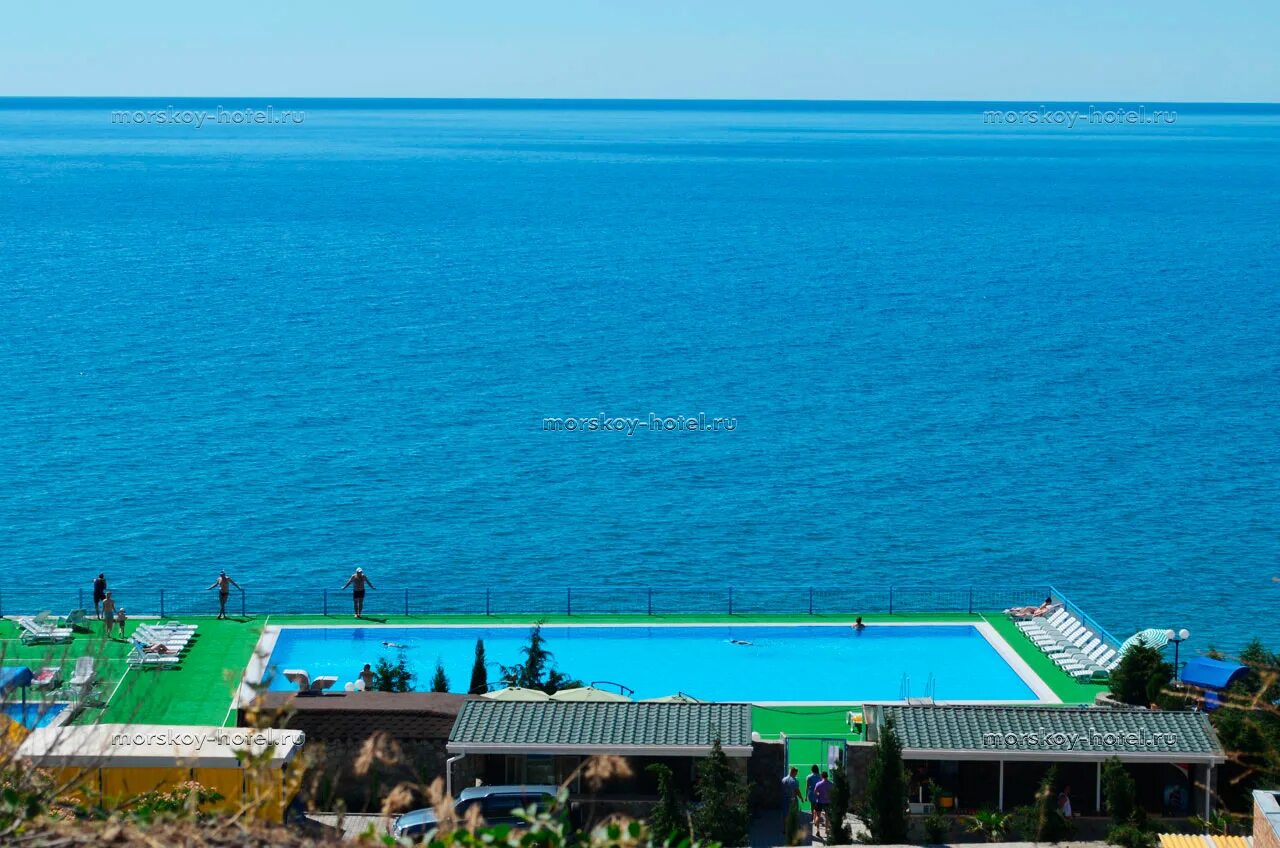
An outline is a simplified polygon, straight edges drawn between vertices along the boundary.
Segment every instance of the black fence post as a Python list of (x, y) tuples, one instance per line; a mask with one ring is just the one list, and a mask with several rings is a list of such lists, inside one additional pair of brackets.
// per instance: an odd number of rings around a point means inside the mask
[(814, 613), (814, 591), (813, 587), (809, 587), (809, 614), (811, 617)]
[(160, 609), (159, 614), (161, 618), (165, 618), (165, 593), (162, 588), (159, 593), (159, 601)]
[(485, 590), (485, 615), (490, 617), (491, 613), (491, 591), (488, 587)]
[(85, 608), (83, 598), (83, 589), (79, 587), (78, 592), (78, 608), (83, 609)]
[(651, 616), (653, 615), (653, 591), (651, 587), (647, 591), (647, 601), (648, 615)]
[(243, 588), (240, 589), (241, 599), (241, 614), (242, 618), (247, 618), (247, 609), (245, 592)]
[(731, 617), (733, 614), (733, 589), (729, 587), (728, 594), (728, 613)]
[(968, 611), (971, 616), (973, 613), (973, 590), (971, 586), (968, 591)]
[(323, 590), (322, 613), (324, 616), (328, 616), (327, 607), (327, 587)]
[(572, 614), (572, 592), (571, 588), (566, 588), (566, 614), (571, 617)]
[(891, 616), (893, 613), (893, 588), (891, 585), (889, 588), (889, 606), (888, 611)]

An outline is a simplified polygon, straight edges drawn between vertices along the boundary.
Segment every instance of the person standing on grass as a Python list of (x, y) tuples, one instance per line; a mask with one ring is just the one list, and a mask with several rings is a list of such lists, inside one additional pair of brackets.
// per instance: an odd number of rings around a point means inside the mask
[(107, 582), (104, 574), (100, 573), (93, 581), (93, 601), (95, 609), (95, 616), (101, 618), (101, 604), (107, 593)]
[(229, 595), (230, 587), (234, 586), (242, 591), (242, 587), (227, 575), (225, 571), (220, 571), (218, 576), (213, 583), (207, 589), (212, 589), (216, 587), (219, 589), (219, 611), (217, 619), (222, 619), (226, 618), (226, 614), (225, 610)]
[(356, 618), (362, 617), (366, 586), (371, 589), (375, 588), (364, 573), (361, 567), (357, 567), (342, 588), (344, 590), (350, 585), (353, 589), (353, 600), (354, 614)]
[(104, 622), (104, 636), (109, 638), (115, 623), (115, 604), (110, 591), (106, 589), (101, 605), (101, 616)]
[(117, 623), (119, 630), (120, 637), (124, 638), (126, 634), (126, 629), (127, 619), (126, 612), (124, 607), (120, 607), (117, 616)]

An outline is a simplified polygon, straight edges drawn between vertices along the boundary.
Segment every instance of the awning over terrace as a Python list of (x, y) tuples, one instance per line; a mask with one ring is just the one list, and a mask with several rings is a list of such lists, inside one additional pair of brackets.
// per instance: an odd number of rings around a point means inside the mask
[(726, 703), (583, 702), (507, 702), (477, 699), (464, 703), (446, 746), (452, 754), (574, 754), (585, 755), (604, 754), (644, 756), (705, 756), (717, 739), (729, 757), (749, 757), (752, 752), (751, 705)]
[(1194, 657), (1186, 662), (1181, 674), (1182, 682), (1201, 688), (1224, 689), (1247, 674), (1248, 668), (1242, 664), (1203, 657)]
[(1217, 764), (1225, 763), (1225, 754), (1205, 714), (1140, 709), (1036, 706), (885, 706), (873, 708), (871, 739), (887, 720), (892, 720), (906, 757), (960, 760), (1101, 761), (1114, 756), (1129, 762), (1167, 762)]
[[(1203, 768), (1203, 786), (1211, 785), (1213, 768), (1227, 760), (1223, 749), (1205, 713), (1116, 708), (999, 705), (985, 706), (885, 706), (868, 707), (870, 722), (869, 741), (876, 740), (891, 720), (901, 744), (905, 761), (937, 761), (999, 764), (994, 776), (998, 782), (997, 806), (1004, 809), (1006, 764), (1014, 771), (1026, 774), (1025, 763), (1070, 765), (1075, 770), (1092, 765), (1096, 809), (1102, 809), (1101, 772), (1103, 761), (1115, 757), (1136, 767), (1164, 764), (1186, 769)], [(1206, 811), (1210, 802), (1210, 793), (1203, 794)]]

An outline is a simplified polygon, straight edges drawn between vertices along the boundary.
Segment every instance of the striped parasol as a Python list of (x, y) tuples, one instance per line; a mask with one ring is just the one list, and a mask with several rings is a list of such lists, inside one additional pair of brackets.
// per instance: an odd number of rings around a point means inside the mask
[(1124, 641), (1119, 649), (1118, 656), (1124, 656), (1129, 648), (1141, 641), (1147, 646), (1160, 649), (1166, 646), (1169, 641), (1167, 629), (1149, 628), (1136, 633)]

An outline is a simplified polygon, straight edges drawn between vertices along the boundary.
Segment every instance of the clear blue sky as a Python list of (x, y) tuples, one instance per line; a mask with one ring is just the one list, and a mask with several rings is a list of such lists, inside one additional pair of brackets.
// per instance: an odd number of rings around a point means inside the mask
[(242, 0), (67, 1), (7, 3), (0, 19), (0, 95), (566, 97), (1107, 100), (1120, 101), (1280, 101), (1280, 0), (1074, 0), (677, 0), (365, 0), (361, 2)]

